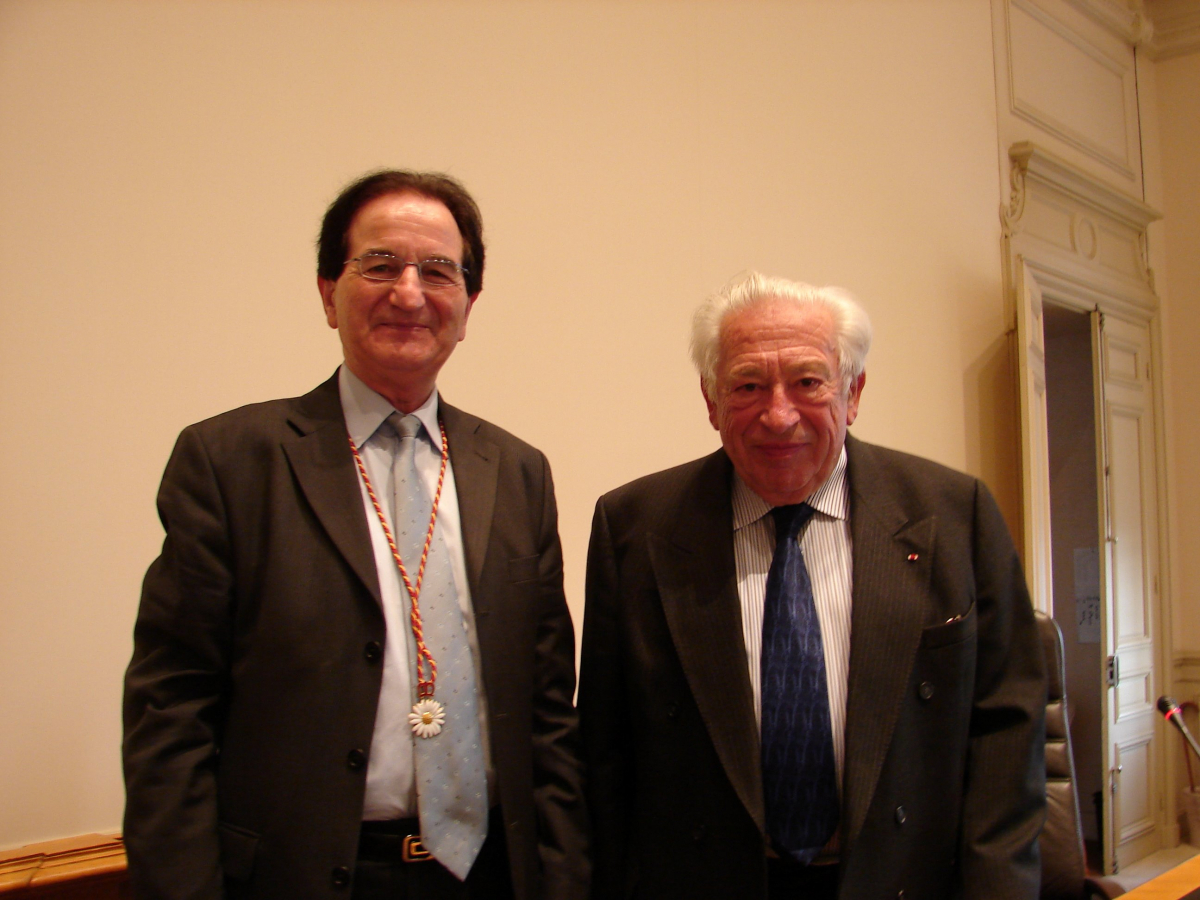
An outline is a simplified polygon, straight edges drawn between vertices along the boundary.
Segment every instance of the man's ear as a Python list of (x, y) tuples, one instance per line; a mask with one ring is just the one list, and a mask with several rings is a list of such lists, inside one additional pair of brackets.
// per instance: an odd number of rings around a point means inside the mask
[(717, 405), (709, 395), (709, 393), (704, 384), (703, 378), (701, 378), (701, 389), (708, 411), (709, 420), (714, 430), (719, 430), (719, 420), (717, 414)]
[(338, 328), (336, 305), (334, 300), (335, 280), (326, 279), (318, 275), (317, 282), (329, 327), (334, 329)]
[(468, 295), (467, 304), (459, 330), (458, 341), (464, 340), (466, 333), (466, 326), (471, 312), (480, 293), (478, 291), (474, 294)]
[(851, 386), (847, 400), (846, 421), (847, 426), (852, 425), (857, 416), (861, 395), (865, 385), (866, 375), (865, 371), (858, 376), (858, 377)]

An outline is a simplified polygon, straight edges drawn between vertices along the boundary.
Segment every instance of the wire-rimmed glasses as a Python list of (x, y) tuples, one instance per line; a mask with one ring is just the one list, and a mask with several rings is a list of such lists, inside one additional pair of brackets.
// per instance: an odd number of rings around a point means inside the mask
[(367, 280), (384, 283), (397, 281), (408, 266), (415, 266), (420, 282), (428, 288), (444, 290), (464, 286), (464, 275), (468, 272), (463, 266), (450, 260), (436, 257), (415, 261), (405, 261), (391, 254), (371, 253), (347, 260), (344, 264), (356, 263), (360, 275)]

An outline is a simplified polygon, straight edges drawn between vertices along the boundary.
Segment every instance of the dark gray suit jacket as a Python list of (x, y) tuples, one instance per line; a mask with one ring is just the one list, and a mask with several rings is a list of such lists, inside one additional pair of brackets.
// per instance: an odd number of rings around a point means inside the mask
[[(1036, 898), (1040, 874), (1036, 843), (1044, 812), (1043, 724), (1046, 695), (1042, 657), (1024, 581), (1007, 529), (983, 483), (939, 465), (850, 439), (847, 443), (853, 561), (853, 600), (841, 838), (841, 898), (1002, 898)], [(634, 482), (601, 498), (596, 509), (589, 555), (579, 703), (589, 777), (596, 898), (765, 898), (766, 846), (758, 734), (746, 661), (732, 541), (731, 465), (723, 450), (708, 457)]]
[[(167, 534), (161, 555), (147, 571), (126, 681), (123, 754), (127, 787), (125, 838), (136, 896), (146, 898), (309, 898), (349, 896), (341, 882), (355, 862), (366, 774), (361, 754), (369, 750), (381, 681), (385, 627), (369, 532), (334, 377), (304, 397), (248, 406), (189, 427), (181, 434), (162, 481), (157, 506)], [(468, 575), (478, 633), (491, 741), (516, 897), (573, 899), (586, 893), (588, 865), (575, 711), (573, 629), (562, 591), (562, 566), (553, 486), (545, 457), (510, 434), (443, 403), (441, 407), (457, 486)]]

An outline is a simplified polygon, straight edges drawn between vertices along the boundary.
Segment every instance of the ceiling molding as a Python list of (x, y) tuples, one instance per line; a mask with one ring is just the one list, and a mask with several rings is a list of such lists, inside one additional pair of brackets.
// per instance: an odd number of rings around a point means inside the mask
[(1136, 46), (1145, 45), (1151, 38), (1153, 30), (1143, 8), (1143, 0), (1067, 0), (1068, 4), (1077, 9), (1131, 45)]
[(1186, 55), (1200, 51), (1200, 5), (1194, 0), (1145, 0), (1144, 5), (1146, 13), (1153, 25), (1153, 35), (1147, 47), (1150, 57), (1157, 61)]

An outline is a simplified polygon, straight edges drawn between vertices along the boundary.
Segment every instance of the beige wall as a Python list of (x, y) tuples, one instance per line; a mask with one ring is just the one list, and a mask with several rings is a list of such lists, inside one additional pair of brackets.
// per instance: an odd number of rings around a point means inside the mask
[(469, 333), (441, 379), (447, 398), (522, 435), (548, 452), (558, 481), (569, 596), (578, 620), (591, 507), (599, 493), (640, 474), (697, 456), (716, 446), (685, 352), (688, 313), (702, 295), (745, 267), (853, 289), (878, 326), (857, 434), (984, 475), (1012, 517), (1016, 503), (1010, 381), (1000, 280), (998, 160), (989, 6), (949, 0), (673, 2), (346, 2), (171, 0), (0, 0), (0, 262), (5, 300), (0, 363), (0, 847), (119, 826), (122, 797), (118, 760), (120, 683), (141, 576), (161, 541), (153, 494), (176, 432), (187, 423), (242, 403), (304, 392), (335, 369), (339, 345), (322, 323), (311, 245), (323, 207), (346, 180), (380, 164), (447, 169), (467, 182), (485, 210), (491, 266)]

